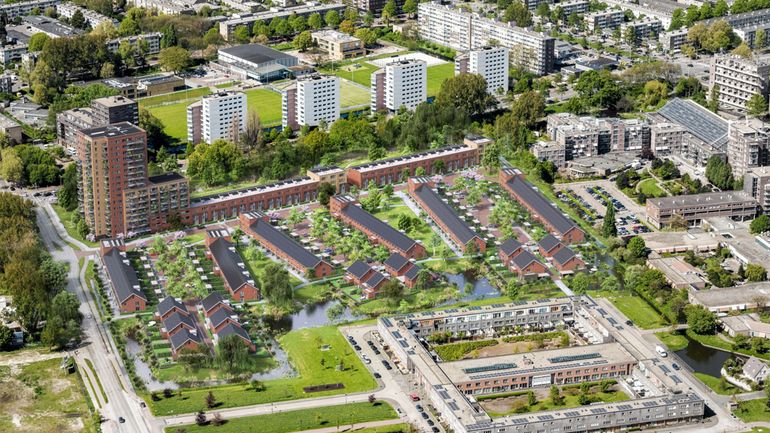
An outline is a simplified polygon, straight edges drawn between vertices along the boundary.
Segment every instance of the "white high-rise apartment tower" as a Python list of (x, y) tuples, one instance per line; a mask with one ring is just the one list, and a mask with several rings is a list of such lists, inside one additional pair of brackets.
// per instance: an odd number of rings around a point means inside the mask
[(317, 126), (323, 121), (330, 125), (340, 117), (340, 85), (338, 76), (313, 75), (297, 79), (296, 102), (296, 122), (300, 125)]
[(246, 94), (239, 92), (220, 92), (215, 94), (204, 96), (201, 101), (202, 107), (201, 111), (202, 133), (202, 140), (210, 144), (219, 139), (224, 139), (232, 141), (236, 141), (244, 131), (246, 124), (247, 105)]
[(403, 107), (409, 110), (414, 110), (421, 103), (427, 101), (427, 66), (426, 62), (421, 60), (410, 59), (408, 60), (400, 60), (386, 64), (385, 69), (385, 105), (388, 110), (396, 111)]
[(509, 86), (508, 76), (509, 72), (509, 50), (504, 47), (494, 47), (489, 46), (476, 50), (472, 50), (462, 55), (457, 56), (455, 63), (455, 74), (466, 73), (478, 74), (484, 77), (487, 83), (487, 89), (488, 93), (495, 95), (500, 92), (503, 94), (507, 93)]

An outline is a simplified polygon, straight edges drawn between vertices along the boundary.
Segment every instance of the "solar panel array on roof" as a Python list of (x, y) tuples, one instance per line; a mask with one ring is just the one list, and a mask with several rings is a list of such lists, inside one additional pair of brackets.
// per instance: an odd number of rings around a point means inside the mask
[(644, 401), (646, 402), (642, 402), (642, 405), (646, 407), (652, 407), (657, 406), (657, 404), (653, 402), (649, 401)]
[(463, 370), (466, 374), (478, 373), (490, 371), (503, 370), (515, 368), (518, 366), (514, 363), (500, 363), (496, 364), (493, 364), (485, 366), (468, 368)]
[(551, 363), (555, 363), (572, 362), (582, 360), (600, 358), (602, 354), (596, 353), (588, 353), (584, 354), (567, 355), (554, 357), (548, 359)]
[(719, 147), (726, 145), (728, 130), (728, 122), (705, 108), (692, 101), (675, 98), (666, 103), (657, 113), (661, 115), (667, 119), (680, 125), (686, 129), (693, 135), (707, 143)]
[(580, 416), (580, 413), (576, 411), (569, 411), (564, 414), (568, 417), (576, 417)]
[(408, 345), (406, 341), (404, 340), (398, 340), (400, 345), (405, 348), (408, 348)]
[(631, 410), (632, 408), (633, 407), (627, 404), (623, 404), (621, 405), (617, 405), (618, 409), (623, 410)]
[(608, 412), (607, 411), (607, 410), (603, 408), (593, 408), (589, 410), (591, 411), (590, 412), (594, 414), (599, 414)]
[(671, 375), (672, 380), (677, 384), (679, 384), (683, 382), (677, 375)]
[(555, 418), (551, 415), (540, 415), (536, 417), (541, 421), (545, 421), (552, 420)]
[(668, 367), (664, 365), (660, 365), (661, 370), (668, 374), (668, 373), (672, 372), (671, 371)]
[(459, 409), (459, 408), (455, 402), (450, 402), (447, 404), (450, 409), (454, 411), (458, 411)]

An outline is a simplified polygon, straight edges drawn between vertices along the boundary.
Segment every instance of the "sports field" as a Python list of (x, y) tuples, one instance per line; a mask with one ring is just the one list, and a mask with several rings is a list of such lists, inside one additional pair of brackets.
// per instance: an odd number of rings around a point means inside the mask
[(262, 88), (246, 90), (248, 112), (255, 111), (259, 114), (261, 122), (263, 126), (273, 126), (281, 123), (281, 95), (273, 90)]
[(428, 67), (427, 72), (428, 83), (427, 84), (427, 96), (437, 96), (443, 81), (454, 76), (454, 64), (450, 63), (445, 63), (438, 65)]
[(340, 105), (343, 110), (347, 107), (363, 105), (364, 104), (368, 105), (370, 102), (370, 93), (368, 89), (364, 89), (357, 85), (345, 79), (340, 79), (340, 96), (341, 98)]

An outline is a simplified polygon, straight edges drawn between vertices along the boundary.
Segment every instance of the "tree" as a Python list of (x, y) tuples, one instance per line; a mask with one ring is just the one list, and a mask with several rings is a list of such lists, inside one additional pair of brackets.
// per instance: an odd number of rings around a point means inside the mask
[(312, 35), (311, 35), (310, 31), (303, 31), (296, 36), (293, 41), (293, 45), (301, 52), (305, 51), (313, 45)]
[(437, 97), (437, 103), (450, 105), (460, 110), (469, 116), (483, 113), (496, 105), (496, 101), (494, 97), (487, 92), (487, 83), (483, 76), (476, 74), (461, 74), (445, 80), (442, 84), (440, 91)]
[(177, 73), (187, 68), (190, 62), (190, 53), (184, 48), (177, 46), (171, 46), (160, 51), (158, 61), (162, 68), (167, 71)]
[(544, 3), (539, 3), (535, 11), (535, 14), (540, 17), (546, 19), (550, 17), (551, 13), (549, 5), (547, 3), (543, 2)]
[(205, 412), (201, 411), (199, 411), (196, 415), (195, 420), (196, 424), (200, 425), (201, 426), (205, 425), (207, 421), (207, 418)]
[(413, 17), (417, 12), (418, 8), (417, 1), (415, 0), (405, 0), (405, 1), (402, 7), (402, 11), (410, 17)]
[(720, 156), (714, 154), (707, 162), (705, 173), (706, 177), (710, 183), (723, 190), (727, 190), (732, 189), (734, 182), (732, 174), (732, 169), (729, 163), (725, 162)]
[(751, 263), (746, 266), (745, 273), (746, 279), (751, 282), (755, 282), (764, 281), (767, 279), (767, 273), (766, 269), (762, 266), (758, 264)]
[(551, 403), (555, 406), (559, 406), (563, 405), (564, 400), (560, 393), (558, 386), (554, 385), (553, 384), (549, 391)]
[(756, 31), (754, 41), (754, 48), (758, 50), (760, 50), (766, 47), (767, 45), (767, 37), (766, 32), (765, 30), (760, 28)]
[[(244, 44), (249, 42), (251, 35), (248, 27), (244, 25), (238, 25), (233, 31), (233, 38), (235, 43)], [(213, 30), (217, 30), (215, 27)]]
[(739, 46), (732, 50), (731, 54), (736, 55), (743, 58), (750, 59), (752, 58), (753, 54), (751, 48), (744, 42), (739, 45)]
[(293, 291), (289, 281), (289, 276), (288, 272), (284, 267), (277, 263), (272, 262), (264, 266), (264, 271), (260, 279), (263, 295), (273, 304), (279, 306), (286, 306), (290, 305), (293, 299)]
[(397, 279), (391, 279), (382, 286), (380, 290), (380, 294), (386, 298), (391, 299), (398, 299), (402, 297), (404, 292), (402, 286)]
[(335, 10), (331, 10), (326, 13), (324, 19), (326, 25), (330, 27), (335, 28), (340, 24), (341, 20), (339, 13)]
[(14, 149), (9, 147), (10, 148), (5, 148), (0, 151), (0, 177), (9, 182), (20, 184), (23, 179), (24, 171), (24, 166), (20, 157), (19, 157)]
[(350, 35), (354, 34), (356, 30), (356, 27), (354, 22), (346, 19), (341, 22), (339, 26), (339, 31), (346, 33)]
[[(231, 334), (219, 339), (217, 346), (218, 355), (217, 360), (220, 366), (228, 372), (235, 373), (249, 370), (251, 363), (249, 348), (242, 338), (236, 334)], [(206, 399), (208, 401), (208, 395)]]
[(374, 404), (376, 402), (376, 398), (374, 394), (370, 394), (368, 397), (368, 401), (370, 404)]
[(625, 30), (623, 34), (623, 40), (628, 44), (634, 46), (638, 44), (639, 43), (639, 39), (635, 29), (633, 26), (628, 26)]
[(336, 190), (334, 186), (328, 183), (324, 182), (319, 185), (318, 190), (318, 195), (317, 193), (319, 203), (324, 207), (328, 207), (330, 199), (336, 192)]
[(750, 224), (750, 230), (751, 234), (758, 234), (765, 233), (770, 231), (770, 216), (763, 214), (753, 220)]
[(310, 15), (307, 22), (308, 24), (311, 28), (316, 30), (322, 28), (324, 23), (320, 13), (317, 13), (317, 12)]
[(212, 391), (209, 391), (205, 398), (206, 407), (210, 409), (215, 407), (216, 405), (216, 399)]
[(44, 46), (51, 38), (45, 33), (36, 33), (31, 36), (28, 42), (28, 50), (31, 52), (37, 52), (42, 50)]
[(583, 73), (573, 87), (583, 101), (584, 101), (590, 106), (607, 108), (614, 106), (617, 101), (621, 98), (622, 92), (620, 87), (610, 72), (605, 70), (601, 71), (596, 71), (592, 70)]
[(85, 29), (87, 25), (85, 18), (81, 10), (77, 9), (73, 14), (70, 20), (70, 25), (75, 28), (81, 29)]
[(701, 335), (708, 334), (712, 334), (715, 332), (717, 324), (717, 319), (715, 314), (700, 305), (691, 305), (693, 304), (685, 306), (685, 315), (689, 329), (696, 333)]
[(636, 258), (641, 258), (646, 257), (648, 253), (644, 239), (640, 237), (636, 236), (629, 241), (626, 247), (629, 252)]
[(503, 20), (507, 22), (515, 22), (518, 27), (528, 27), (532, 25), (532, 15), (525, 4), (520, 1), (515, 1), (507, 7), (503, 16)]
[(611, 205), (607, 206), (606, 213), (603, 220), (602, 231), (603, 235), (608, 238), (617, 236), (617, 229), (615, 219), (615, 211), (614, 206), (610, 204)]
[(354, 36), (362, 41), (363, 44), (367, 47), (371, 47), (377, 43), (377, 33), (368, 28), (360, 28), (356, 30)]
[(3, 324), (0, 324), (0, 350), (5, 350), (9, 349), (12, 343), (13, 339), (13, 331), (8, 327)]
[(396, 16), (398, 12), (397, 7), (395, 0), (388, 0), (382, 10), (381, 15), (382, 20), (387, 24), (391, 21), (390, 20)]
[(529, 390), (527, 394), (528, 404), (528, 406), (535, 406), (538, 402), (536, 397), (533, 391)]
[(765, 98), (762, 94), (758, 93), (759, 94), (755, 94), (747, 101), (746, 106), (747, 111), (750, 116), (760, 117), (767, 113), (768, 107), (768, 103)]

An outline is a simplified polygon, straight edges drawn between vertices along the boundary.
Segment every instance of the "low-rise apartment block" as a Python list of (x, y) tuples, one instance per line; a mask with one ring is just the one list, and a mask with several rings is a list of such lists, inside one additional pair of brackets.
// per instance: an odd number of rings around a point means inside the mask
[(658, 40), (662, 48), (667, 51), (676, 51), (680, 50), (683, 45), (687, 44), (688, 40), (687, 41), (688, 30), (686, 27), (681, 29), (665, 32), (659, 33)]
[(642, 40), (640, 39), (657, 38), (663, 29), (663, 27), (660, 20), (654, 18), (646, 17), (645, 18), (626, 23), (621, 26), (621, 32), (625, 35), (628, 29), (632, 29), (637, 39)]
[(56, 5), (56, 10), (59, 16), (69, 19), (78, 11), (82, 14), (88, 24), (93, 28), (105, 22), (109, 23), (118, 24), (117, 20), (111, 18), (89, 9), (80, 6), (74, 3), (64, 3)]
[(725, 109), (741, 111), (746, 111), (746, 104), (752, 96), (758, 94), (767, 98), (769, 89), (768, 84), (768, 74), (770, 74), (770, 56), (754, 56), (751, 60), (735, 55), (728, 54), (724, 55), (714, 55), (710, 70), (710, 87), (718, 86), (718, 98), (720, 107)]
[(488, 46), (493, 39), (501, 46), (509, 49), (512, 61), (538, 75), (545, 75), (554, 69), (554, 38), (547, 35), (513, 25), (489, 19), (433, 2), (425, 2), (418, 5), (418, 23), (420, 38), (453, 48), (460, 51), (472, 50)]
[(0, 5), (0, 14), (4, 14), (10, 22), (17, 17), (23, 17), (31, 14), (34, 10), (43, 11), (50, 7), (55, 8), (61, 3), (61, 0), (33, 0), (29, 1), (25, 1), (12, 3), (7, 3)]
[(123, 42), (128, 42), (135, 51), (147, 54), (156, 54), (160, 52), (160, 42), (162, 34), (158, 31), (153, 33), (146, 33), (107, 40), (107, 48), (111, 53), (116, 53)]
[(762, 213), (770, 213), (770, 167), (757, 167), (749, 170), (744, 174), (743, 191), (756, 200)]
[(713, 192), (689, 195), (667, 197), (648, 199), (646, 203), (647, 221), (659, 229), (670, 226), (678, 222), (690, 227), (699, 226), (704, 219), (717, 216), (728, 217), (737, 220), (752, 220), (757, 214), (757, 203), (755, 199), (742, 191), (729, 191), (727, 192)]
[(466, 73), (479, 74), (487, 81), (487, 92), (494, 95), (501, 95), (507, 94), (509, 87), (509, 76), (510, 54), (508, 49), (504, 47), (487, 46), (477, 50), (471, 50), (465, 53), (458, 55), (455, 59), (455, 75)]
[(552, 161), (557, 168), (563, 168), (566, 164), (565, 146), (554, 141), (537, 141), (532, 147), (532, 152), (538, 160), (545, 161)]
[(589, 2), (586, 0), (566, 0), (558, 3), (558, 7), (560, 7), (562, 11), (562, 16), (566, 18), (573, 14), (579, 15), (583, 15), (589, 11)]
[(144, 8), (156, 12), (160, 14), (175, 15), (183, 14), (188, 15), (192, 15), (196, 13), (192, 6), (199, 2), (195, 0), (130, 0), (129, 3), (136, 7)]
[(550, 138), (565, 149), (565, 160), (569, 161), (581, 157), (601, 155), (613, 151), (633, 152), (642, 153), (648, 151), (651, 147), (650, 125), (645, 121), (634, 119), (579, 117), (569, 113), (555, 113), (547, 116), (547, 131)]
[(623, 10), (607, 9), (608, 10), (589, 13), (584, 16), (584, 21), (586, 22), (588, 29), (594, 32), (598, 29), (613, 29), (621, 26), (624, 22), (625, 14)]
[(331, 59), (338, 60), (362, 56), (366, 54), (366, 50), (361, 40), (357, 38), (336, 30), (322, 30), (311, 33), (313, 42)]

